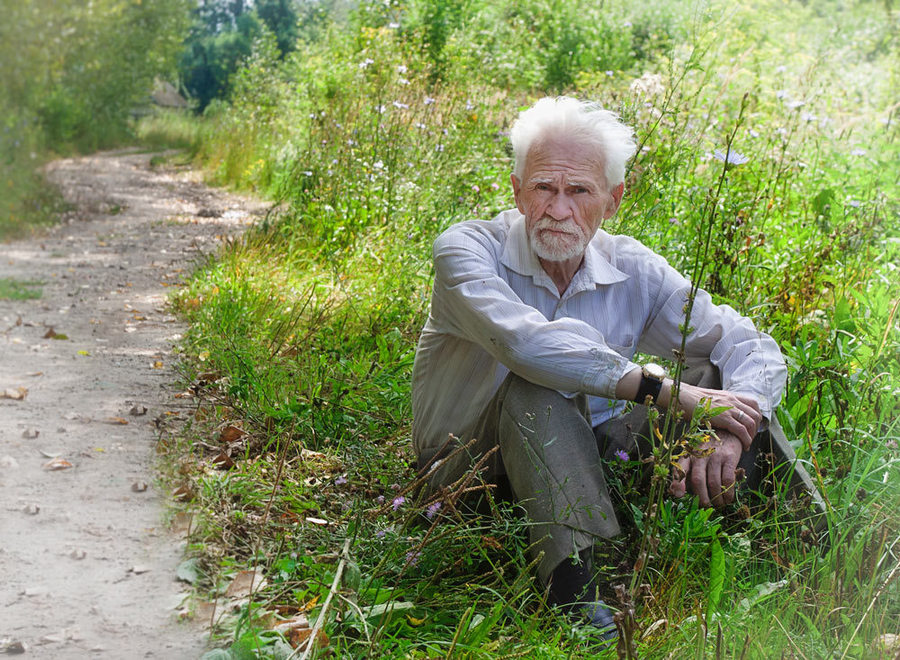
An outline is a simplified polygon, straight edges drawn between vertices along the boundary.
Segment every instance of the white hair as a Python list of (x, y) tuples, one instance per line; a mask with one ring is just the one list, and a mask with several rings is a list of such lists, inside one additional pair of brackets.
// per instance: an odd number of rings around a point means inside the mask
[(625, 163), (637, 152), (632, 129), (623, 123), (615, 113), (604, 109), (597, 103), (578, 100), (574, 98), (562, 96), (557, 98), (546, 97), (539, 100), (530, 108), (520, 113), (511, 130), (510, 137), (515, 161), (513, 174), (521, 181), (523, 177), (527, 155), (532, 146), (548, 137), (565, 136), (596, 147), (598, 159), (603, 165), (607, 184), (610, 190), (624, 181)]

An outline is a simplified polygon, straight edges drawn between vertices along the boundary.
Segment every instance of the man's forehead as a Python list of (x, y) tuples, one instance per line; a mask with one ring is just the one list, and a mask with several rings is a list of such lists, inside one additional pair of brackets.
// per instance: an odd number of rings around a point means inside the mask
[(564, 173), (573, 178), (578, 178), (582, 180), (595, 177), (603, 172), (604, 165), (601, 151), (596, 145), (586, 144), (567, 136), (557, 136), (535, 141), (527, 153), (525, 171), (536, 177), (547, 176), (551, 174)]

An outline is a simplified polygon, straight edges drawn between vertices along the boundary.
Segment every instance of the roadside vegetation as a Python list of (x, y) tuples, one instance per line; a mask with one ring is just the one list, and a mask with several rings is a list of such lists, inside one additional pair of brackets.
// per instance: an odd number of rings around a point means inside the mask
[[(189, 554), (178, 575), (196, 588), (184, 614), (211, 623), (213, 658), (608, 657), (550, 609), (529, 565), (524, 519), (472, 480), (428, 500), (417, 495), (410, 437), (410, 375), (418, 333), (428, 315), (432, 240), (455, 221), (490, 217), (512, 205), (507, 130), (518, 112), (542, 95), (563, 93), (598, 100), (636, 128), (640, 149), (627, 175), (625, 201), (608, 230), (633, 235), (777, 339), (789, 363), (789, 385), (778, 417), (827, 502), (822, 524), (805, 517), (803, 504), (779, 493), (758, 509), (700, 510), (690, 501), (654, 501), (631, 485), (638, 465), (609, 465), (628, 532), (598, 549), (597, 562), (609, 580), (606, 601), (626, 612), (631, 657), (878, 658), (900, 653), (900, 405), (900, 275), (897, 10), (877, 0), (590, 2), (586, 0), (331, 0), (186, 3), (182, 1), (70, 3), (31, 0), (8, 6), (0, 34), (0, 238), (53, 218), (58, 203), (36, 171), (50, 156), (138, 140), (144, 148), (178, 147), (205, 169), (210, 181), (263, 195), (274, 204), (265, 221), (203, 264), (171, 302), (190, 326), (180, 348), (192, 420), (182, 433), (161, 438), (167, 482), (192, 521)], [(177, 70), (196, 112), (160, 111), (134, 117), (154, 76)], [(36, 296), (38, 283), (6, 282), (0, 296)], [(485, 499), (478, 514), (466, 508), (472, 492)]]
[[(410, 436), (409, 378), (418, 332), (426, 318), (431, 275), (430, 246), (437, 233), (458, 220), (489, 217), (511, 205), (506, 131), (518, 111), (543, 94), (565, 93), (600, 100), (635, 126), (641, 147), (627, 177), (627, 196), (611, 230), (635, 235), (779, 340), (790, 367), (790, 382), (778, 417), (828, 502), (827, 523), (818, 527), (803, 519), (788, 497), (773, 498), (762, 511), (701, 511), (688, 500), (659, 504), (660, 531), (644, 524), (651, 502), (629, 485), (634, 466), (611, 466), (632, 530), (599, 555), (610, 584), (609, 603), (634, 612), (632, 651), (641, 657), (878, 657), (895, 652), (900, 623), (900, 517), (898, 264), (897, 15), (884, 3), (815, 0), (805, 3), (627, 3), (390, 1), (345, 8), (321, 2), (315, 24), (286, 56), (265, 28), (230, 81), (227, 100), (212, 100), (190, 134), (196, 157), (215, 182), (257, 192), (274, 201), (266, 221), (204, 265), (172, 302), (191, 325), (182, 345), (185, 375), (198, 408), (183, 444), (172, 441), (173, 484), (196, 512), (188, 577), (199, 590), (193, 612), (214, 622), (215, 657), (592, 657), (599, 653), (549, 609), (529, 567), (523, 521), (512, 508), (491, 499), (480, 516), (463, 511), (462, 488), (425, 501), (417, 496)], [(229, 599), (228, 587), (252, 570), (265, 581), (248, 600)], [(645, 562), (638, 554), (642, 537), (651, 549)], [(322, 626), (308, 650), (312, 626)]]

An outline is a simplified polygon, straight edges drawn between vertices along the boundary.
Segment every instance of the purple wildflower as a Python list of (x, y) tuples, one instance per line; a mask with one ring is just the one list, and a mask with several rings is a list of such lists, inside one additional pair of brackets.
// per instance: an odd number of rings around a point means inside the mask
[(392, 507), (395, 512), (405, 503), (406, 499), (405, 497), (401, 495), (393, 499), (392, 503)]
[(381, 505), (384, 504), (385, 500), (385, 498), (383, 495), (379, 495), (376, 499), (377, 504)]
[(416, 565), (421, 557), (421, 551), (410, 551), (406, 553), (406, 563), (410, 565)]
[(348, 480), (345, 476), (341, 475), (334, 480), (334, 485), (338, 486), (346, 484)]
[(379, 530), (375, 532), (375, 537), (379, 539), (383, 539), (384, 538), (386, 534), (385, 530)]
[(436, 501), (426, 508), (426, 517), (431, 520), (437, 513), (441, 508), (442, 504), (440, 501)]
[(627, 452), (624, 450), (620, 449), (616, 451), (615, 450), (614, 456), (615, 454), (616, 458), (622, 461), (627, 461), (629, 460), (629, 456)]
[(716, 150), (714, 153), (714, 158), (729, 165), (734, 166), (741, 165), (747, 163), (750, 159), (736, 151), (730, 150), (726, 153), (720, 150)]

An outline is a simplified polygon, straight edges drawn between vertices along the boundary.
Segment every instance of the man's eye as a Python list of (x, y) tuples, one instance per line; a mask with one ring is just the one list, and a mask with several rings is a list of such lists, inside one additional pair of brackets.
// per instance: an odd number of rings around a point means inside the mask
[(589, 191), (587, 188), (583, 187), (576, 187), (575, 189), (575, 193), (581, 194), (582, 193), (588, 193)]

